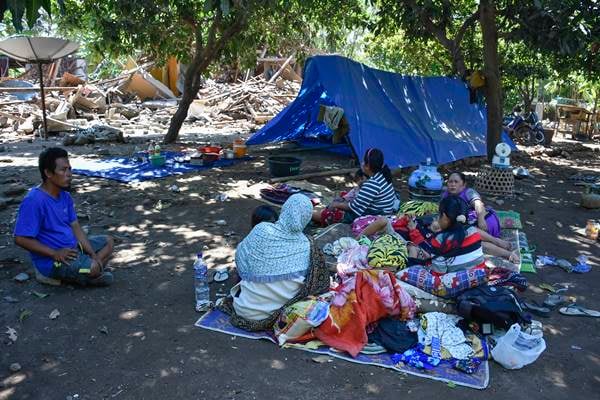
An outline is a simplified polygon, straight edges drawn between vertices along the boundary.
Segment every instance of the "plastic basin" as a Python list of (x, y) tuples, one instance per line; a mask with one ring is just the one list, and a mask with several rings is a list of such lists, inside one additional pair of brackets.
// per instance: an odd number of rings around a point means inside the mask
[(155, 155), (150, 157), (150, 161), (152, 166), (155, 167), (160, 167), (164, 166), (166, 161), (166, 157), (161, 155), (157, 156)]
[(297, 175), (300, 173), (300, 168), (302, 161), (302, 159), (296, 157), (286, 156), (273, 156), (268, 158), (268, 164), (270, 173), (274, 177), (281, 177)]

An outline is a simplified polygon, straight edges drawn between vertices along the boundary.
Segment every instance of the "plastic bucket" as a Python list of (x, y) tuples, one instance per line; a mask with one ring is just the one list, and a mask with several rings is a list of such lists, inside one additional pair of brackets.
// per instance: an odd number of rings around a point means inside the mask
[(152, 155), (154, 156), (150, 156), (150, 161), (152, 166), (155, 167), (161, 167), (165, 165), (166, 161), (166, 157), (161, 155)]
[(268, 164), (270, 173), (274, 177), (281, 177), (297, 175), (300, 173), (300, 168), (302, 161), (302, 159), (296, 157), (286, 156), (273, 156), (268, 158)]

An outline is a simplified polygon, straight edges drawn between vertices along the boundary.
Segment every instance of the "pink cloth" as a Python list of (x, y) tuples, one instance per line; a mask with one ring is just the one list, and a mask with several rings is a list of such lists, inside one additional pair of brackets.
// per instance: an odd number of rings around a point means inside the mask
[(364, 245), (359, 245), (346, 250), (337, 257), (337, 272), (339, 276), (343, 276), (355, 273), (357, 271), (369, 268), (367, 256), (368, 255), (369, 247)]

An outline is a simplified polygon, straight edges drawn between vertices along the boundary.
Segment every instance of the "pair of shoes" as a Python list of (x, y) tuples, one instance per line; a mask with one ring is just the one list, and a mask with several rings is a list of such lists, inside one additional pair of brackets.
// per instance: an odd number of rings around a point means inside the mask
[(105, 271), (99, 276), (95, 278), (90, 278), (87, 282), (88, 285), (92, 286), (103, 287), (110, 286), (114, 281), (114, 277), (112, 273), (110, 272)]

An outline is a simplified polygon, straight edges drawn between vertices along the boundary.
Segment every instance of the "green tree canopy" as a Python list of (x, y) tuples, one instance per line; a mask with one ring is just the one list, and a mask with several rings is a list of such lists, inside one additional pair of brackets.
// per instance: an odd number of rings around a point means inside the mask
[(344, 30), (365, 20), (363, 3), (359, 0), (339, 2), (312, 0), (140, 0), (65, 0), (66, 14), (62, 21), (62, 25), (73, 30), (87, 30), (93, 34), (93, 45), (96, 51), (111, 56), (129, 54), (138, 49), (159, 61), (173, 55), (190, 67), (186, 70), (184, 92), (179, 107), (172, 120), (165, 142), (175, 141), (188, 109), (200, 87), (202, 74), (216, 61), (224, 57), (256, 57), (256, 48), (266, 46), (276, 48), (286, 43), (292, 48), (312, 37), (319, 37), (319, 32), (327, 32), (326, 39), (332, 44), (343, 39)]
[(61, 9), (64, 5), (64, 0), (0, 0), (0, 20), (3, 20), (7, 11), (10, 12), (12, 25), (18, 33), (24, 29), (23, 20), (25, 19), (29, 28), (32, 28), (40, 16), (40, 9), (45, 10), (50, 16), (53, 11), (53, 3), (57, 4)]

